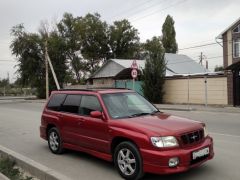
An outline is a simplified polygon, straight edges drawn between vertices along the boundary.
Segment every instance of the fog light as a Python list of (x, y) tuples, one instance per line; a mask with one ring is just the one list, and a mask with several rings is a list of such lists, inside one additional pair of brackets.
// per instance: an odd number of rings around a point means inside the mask
[(175, 167), (179, 164), (179, 160), (178, 157), (173, 157), (175, 158), (170, 158), (169, 161), (169, 167)]

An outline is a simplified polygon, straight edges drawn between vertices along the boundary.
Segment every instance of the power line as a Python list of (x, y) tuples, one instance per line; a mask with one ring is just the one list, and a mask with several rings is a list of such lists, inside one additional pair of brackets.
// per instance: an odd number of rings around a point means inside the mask
[(209, 43), (195, 46), (193, 46), (185, 48), (178, 49), (179, 51), (183, 50), (192, 49), (203, 47), (213, 45), (219, 44), (215, 42), (213, 43)]
[[(196, 60), (193, 59), (189, 60), (177, 62), (167, 64), (169, 65), (174, 64), (179, 64), (184, 63), (191, 62), (195, 61), (194, 62), (198, 63), (199, 60)], [(210, 57), (205, 59), (207, 60), (211, 59), (214, 60), (215, 59), (216, 61), (216, 58), (221, 58), (224, 56), (214, 56), (216, 57)], [(228, 56), (230, 56), (229, 54)]]
[(149, 16), (153, 16), (151, 15), (156, 14), (165, 10), (176, 6), (185, 2), (186, 1), (188, 0), (183, 0), (181, 1), (176, 2), (178, 3), (171, 4), (171, 5), (161, 9), (154, 11), (153, 12), (146, 15), (140, 17), (132, 20), (132, 22), (134, 22), (145, 18)]
[(130, 18), (135, 15), (140, 13), (141, 11), (141, 13), (147, 10), (149, 10), (153, 7), (155, 7), (160, 5), (165, 2), (163, 1), (165, 0), (160, 0), (162, 1), (158, 1), (158, 2), (144, 8), (145, 7), (138, 9), (134, 8), (136, 7), (132, 8), (135, 10), (132, 12), (136, 12), (135, 13), (131, 13), (128, 15), (129, 17)]
[(149, 1), (145, 1), (141, 3), (134, 7), (129, 8), (118, 13), (111, 17), (114, 19), (116, 16), (117, 18), (119, 14), (120, 15), (126, 12), (128, 12), (132, 10), (132, 9), (136, 10), (138, 7), (142, 7), (141, 6), (146, 4), (154, 0), (147, 0)]
[(215, 45), (221, 43), (228, 42), (232, 42), (232, 40), (226, 40), (228, 41), (223, 41), (218, 43), (218, 42), (209, 43), (197, 45), (196, 46), (192, 46), (184, 48), (178, 49), (179, 51), (184, 50), (193, 49), (207, 46)]

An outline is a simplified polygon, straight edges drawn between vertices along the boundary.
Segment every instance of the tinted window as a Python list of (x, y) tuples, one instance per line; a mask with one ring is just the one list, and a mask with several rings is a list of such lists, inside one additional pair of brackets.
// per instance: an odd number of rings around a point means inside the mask
[(78, 114), (79, 110), (79, 106), (81, 97), (81, 95), (67, 95), (67, 96), (61, 108), (61, 111), (72, 113), (74, 113)]
[(91, 111), (102, 111), (102, 109), (97, 97), (95, 96), (88, 96), (84, 95), (86, 96), (82, 96), (80, 107), (80, 114), (83, 115), (89, 116)]
[(66, 96), (66, 94), (53, 94), (51, 97), (47, 106), (47, 108), (51, 110), (58, 111), (60, 110), (60, 107), (64, 100)]

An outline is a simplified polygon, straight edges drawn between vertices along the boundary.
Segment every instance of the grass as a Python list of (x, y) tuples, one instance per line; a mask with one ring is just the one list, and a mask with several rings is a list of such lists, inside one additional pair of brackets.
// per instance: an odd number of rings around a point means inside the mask
[(11, 160), (8, 158), (3, 158), (1, 159), (0, 160), (0, 172), (10, 179), (11, 180), (31, 180), (34, 178), (30, 177), (26, 176), (26, 178), (23, 174), (15, 165), (15, 162)]

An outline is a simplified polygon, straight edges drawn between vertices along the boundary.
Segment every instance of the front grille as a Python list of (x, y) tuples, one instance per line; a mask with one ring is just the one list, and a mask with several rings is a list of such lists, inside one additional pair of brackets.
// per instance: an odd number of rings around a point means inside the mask
[(204, 134), (203, 129), (196, 131), (189, 133), (188, 133), (181, 135), (181, 140), (184, 146), (185, 145), (196, 143), (202, 140), (204, 136)]

